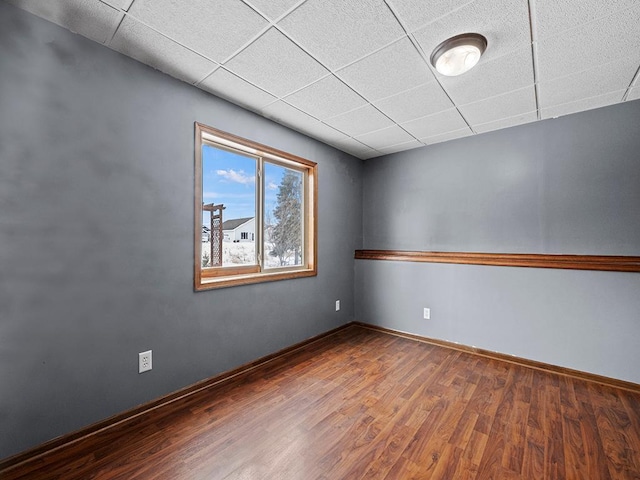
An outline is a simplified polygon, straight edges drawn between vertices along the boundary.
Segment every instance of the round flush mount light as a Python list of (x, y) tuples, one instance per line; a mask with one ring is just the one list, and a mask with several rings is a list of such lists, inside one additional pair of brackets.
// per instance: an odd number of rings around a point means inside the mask
[(466, 33), (449, 38), (437, 46), (434, 50), (431, 56), (431, 62), (438, 72), (446, 76), (456, 76), (465, 73), (476, 65), (487, 46), (487, 41), (485, 37), (479, 34), (473, 33)]

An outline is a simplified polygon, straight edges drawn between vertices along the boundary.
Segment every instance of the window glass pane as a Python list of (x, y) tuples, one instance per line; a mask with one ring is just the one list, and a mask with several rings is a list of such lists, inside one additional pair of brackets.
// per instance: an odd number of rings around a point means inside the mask
[(202, 145), (202, 200), (203, 204), (202, 221), (202, 267), (257, 265), (255, 244), (256, 206), (256, 176), (257, 160), (238, 153), (232, 152), (209, 145)]
[(265, 162), (265, 197), (264, 218), (265, 268), (303, 265), (303, 259), (304, 253), (302, 248), (304, 235), (303, 228), (303, 176), (302, 172), (271, 163)]

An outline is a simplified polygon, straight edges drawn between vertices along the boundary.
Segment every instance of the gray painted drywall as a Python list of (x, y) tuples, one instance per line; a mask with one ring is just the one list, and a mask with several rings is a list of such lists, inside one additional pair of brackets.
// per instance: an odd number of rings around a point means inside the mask
[[(640, 254), (640, 101), (636, 101), (441, 144), (367, 161), (364, 172), (364, 248), (371, 249), (633, 255)], [(640, 274), (628, 273), (365, 261), (356, 261), (356, 317), (360, 321), (640, 383)], [(423, 307), (430, 307), (432, 320), (423, 320)]]
[[(362, 246), (361, 161), (203, 92), (25, 12), (0, 3), (0, 459), (354, 320), (354, 285), (353, 250)], [(319, 162), (318, 277), (193, 293), (193, 161), (194, 120)], [(153, 371), (137, 374), (137, 352), (153, 349)], [(342, 310), (335, 313), (334, 300), (342, 300)]]
[(640, 255), (640, 100), (448, 142), (367, 161), (364, 176), (364, 248), (385, 249), (501, 252)]

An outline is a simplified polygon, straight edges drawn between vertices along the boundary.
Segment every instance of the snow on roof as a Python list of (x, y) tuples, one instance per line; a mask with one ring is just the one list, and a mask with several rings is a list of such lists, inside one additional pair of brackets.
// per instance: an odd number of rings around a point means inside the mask
[(224, 221), (222, 227), (223, 230), (233, 230), (253, 219), (255, 217), (248, 217), (246, 218), (232, 219)]

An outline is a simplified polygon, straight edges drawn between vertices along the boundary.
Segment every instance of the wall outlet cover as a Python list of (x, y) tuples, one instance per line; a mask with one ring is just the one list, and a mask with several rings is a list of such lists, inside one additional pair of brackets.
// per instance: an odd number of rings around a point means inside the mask
[(152, 350), (139, 353), (139, 373), (143, 373), (152, 369)]

